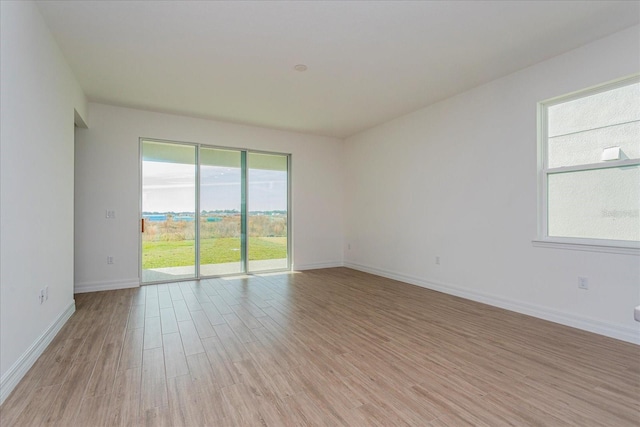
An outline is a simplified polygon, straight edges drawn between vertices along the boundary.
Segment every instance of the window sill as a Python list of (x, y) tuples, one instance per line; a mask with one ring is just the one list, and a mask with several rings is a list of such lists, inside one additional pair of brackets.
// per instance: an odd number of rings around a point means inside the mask
[(620, 254), (640, 256), (640, 247), (604, 245), (581, 243), (574, 243), (545, 240), (533, 240), (531, 244), (535, 247), (552, 248), (557, 249), (572, 250)]

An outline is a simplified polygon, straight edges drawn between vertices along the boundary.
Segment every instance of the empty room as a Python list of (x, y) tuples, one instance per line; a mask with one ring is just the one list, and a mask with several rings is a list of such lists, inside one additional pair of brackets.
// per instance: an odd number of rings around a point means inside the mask
[(640, 1), (0, 1), (0, 426), (14, 426), (584, 426), (640, 426)]

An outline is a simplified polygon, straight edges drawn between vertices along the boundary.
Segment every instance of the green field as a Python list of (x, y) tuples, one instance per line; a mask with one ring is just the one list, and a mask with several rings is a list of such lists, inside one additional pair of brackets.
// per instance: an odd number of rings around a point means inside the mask
[[(194, 265), (195, 258), (194, 253), (194, 240), (182, 240), (178, 241), (143, 241), (143, 253), (142, 268), (147, 269), (167, 267), (187, 266)], [(211, 238), (209, 239), (201, 239), (201, 265), (234, 262), (240, 261), (240, 238)], [(287, 237), (254, 237), (249, 239), (249, 261), (287, 258)]]

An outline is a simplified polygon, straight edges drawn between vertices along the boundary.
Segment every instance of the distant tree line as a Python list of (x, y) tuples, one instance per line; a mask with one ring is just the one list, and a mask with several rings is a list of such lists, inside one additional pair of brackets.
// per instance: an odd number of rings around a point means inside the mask
[[(144, 211), (142, 215), (169, 215), (173, 216), (186, 215), (194, 215), (194, 212), (179, 212), (171, 211), (167, 212), (149, 211)], [(284, 215), (288, 214), (286, 210), (271, 210), (265, 211), (257, 210), (254, 210), (247, 212), (251, 215)], [(202, 210), (200, 215), (231, 214), (242, 214), (237, 210), (234, 209), (230, 210)]]
[[(173, 216), (185, 215), (189, 213), (151, 213), (145, 212), (144, 215), (167, 215), (167, 219), (163, 221), (149, 221), (145, 223), (145, 232), (143, 236), (143, 241), (170, 241), (193, 240), (195, 235), (195, 222), (174, 220)], [(250, 213), (247, 226), (249, 237), (287, 237), (287, 220), (286, 211), (269, 211), (269, 213), (263, 212), (255, 214)], [(200, 231), (201, 239), (220, 238), (239, 238), (241, 234), (241, 224), (239, 215), (222, 215), (219, 221), (212, 222), (206, 221), (206, 218), (201, 218), (200, 225)]]

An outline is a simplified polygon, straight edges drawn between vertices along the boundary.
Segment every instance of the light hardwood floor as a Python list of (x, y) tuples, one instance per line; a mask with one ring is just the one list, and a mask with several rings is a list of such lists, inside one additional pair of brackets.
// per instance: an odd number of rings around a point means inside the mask
[(77, 311), (0, 409), (0, 423), (3, 427), (39, 425), (82, 426), (122, 425), (175, 426), (302, 426), (306, 425), (385, 426), (541, 425), (556, 426), (640, 426), (640, 347), (615, 340), (345, 268), (337, 268), (296, 273), (226, 280), (217, 279), (150, 286), (144, 288), (76, 295)]

